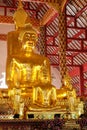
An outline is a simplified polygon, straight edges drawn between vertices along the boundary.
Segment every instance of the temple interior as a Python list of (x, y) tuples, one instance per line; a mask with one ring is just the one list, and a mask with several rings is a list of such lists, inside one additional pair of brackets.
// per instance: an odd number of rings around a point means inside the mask
[(87, 130), (87, 51), (87, 0), (80, 1), (74, 0), (62, 0), (54, 1), (48, 0), (44, 1), (38, 0), (1, 0), (0, 3), (0, 66), (0, 130), (67, 130)]

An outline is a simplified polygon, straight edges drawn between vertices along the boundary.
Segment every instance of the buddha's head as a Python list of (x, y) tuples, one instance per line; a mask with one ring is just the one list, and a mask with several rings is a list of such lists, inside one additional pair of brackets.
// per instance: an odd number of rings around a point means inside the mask
[(37, 40), (38, 37), (36, 36), (38, 36), (37, 33), (36, 29), (33, 27), (31, 23), (32, 23), (30, 16), (29, 16), (23, 8), (23, 6), (21, 0), (19, 0), (19, 4), (17, 10), (14, 14), (14, 18), (13, 16), (14, 20), (14, 22), (16, 26), (16, 30), (19, 31), (19, 35), (18, 39), (20, 43), (21, 41), (22, 46), (22, 50), (20, 51), (22, 51), (26, 54), (28, 54), (33, 51), (33, 50), (35, 47)]
[(36, 45), (38, 37), (38, 35), (36, 31), (30, 23), (26, 25), (23, 29), (23, 31), (22, 29), (19, 35), (19, 38), (18, 38), (22, 45), (22, 50), (27, 53), (29, 53), (33, 51)]

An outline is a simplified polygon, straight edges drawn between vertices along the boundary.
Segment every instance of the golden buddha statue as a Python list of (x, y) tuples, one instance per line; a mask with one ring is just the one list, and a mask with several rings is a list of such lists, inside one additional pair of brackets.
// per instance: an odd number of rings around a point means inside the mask
[[(21, 1), (19, 0), (19, 5), (17, 10), (14, 14), (14, 21), (16, 29), (13, 31), (8, 33), (7, 48), (7, 54), (6, 73), (6, 82), (8, 86), (8, 94), (12, 101), (15, 112), (25, 116), (26, 112), (29, 111), (52, 111), (56, 111), (59, 109), (61, 110), (59, 111), (66, 110), (66, 105), (69, 101), (69, 105), (72, 112), (74, 109), (72, 105), (76, 102), (76, 94), (74, 90), (71, 85), (70, 80), (69, 78), (65, 79), (67, 81), (65, 85), (66, 86), (64, 86), (57, 90), (56, 87), (51, 84), (51, 80), (50, 63), (47, 57), (39, 55), (35, 51), (36, 46), (38, 38), (38, 34), (36, 28), (33, 27), (31, 23), (31, 19), (30, 18), (23, 8)], [(73, 101), (73, 104), (71, 104), (71, 101)], [(22, 18), (22, 21), (19, 19)]]
[[(36, 30), (32, 25), (30, 21), (30, 19), (26, 12), (24, 10), (20, 2), (19, 1), (19, 6), (17, 10), (14, 15), (14, 22), (16, 25), (16, 30), (8, 33), (7, 49), (8, 55), (7, 55), (6, 74), (6, 80), (9, 90), (9, 95), (16, 95), (15, 99), (16, 98), (19, 98), (14, 100), (18, 103), (19, 99), (22, 98), (28, 98), (31, 102), (33, 104), (40, 104), (38, 105), (42, 107), (44, 106), (46, 108), (54, 105), (56, 100), (56, 89), (51, 83), (50, 63), (48, 59), (48, 58), (35, 53), (35, 49), (38, 37), (37, 31)], [(16, 94), (16, 91), (13, 90), (15, 89), (19, 90), (20, 93)], [(22, 17), (22, 21), (21, 23), (20, 17)], [(20, 94), (20, 98), (18, 97)], [(34, 108), (35, 110), (35, 105)]]

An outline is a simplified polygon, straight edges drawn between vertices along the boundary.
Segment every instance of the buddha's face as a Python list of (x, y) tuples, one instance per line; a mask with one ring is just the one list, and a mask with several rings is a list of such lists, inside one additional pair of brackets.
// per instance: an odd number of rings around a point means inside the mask
[(22, 49), (27, 52), (31, 52), (34, 48), (36, 44), (37, 39), (37, 35), (33, 32), (28, 32), (30, 31), (26, 32), (25, 33), (22, 40), (23, 45), (22, 43)]

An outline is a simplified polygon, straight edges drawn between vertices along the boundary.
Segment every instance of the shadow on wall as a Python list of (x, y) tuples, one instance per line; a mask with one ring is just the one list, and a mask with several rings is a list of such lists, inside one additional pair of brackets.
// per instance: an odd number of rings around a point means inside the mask
[(59, 89), (61, 86), (61, 78), (59, 70), (56, 68), (51, 66), (51, 71), (52, 81), (52, 85), (56, 86), (55, 87)]

